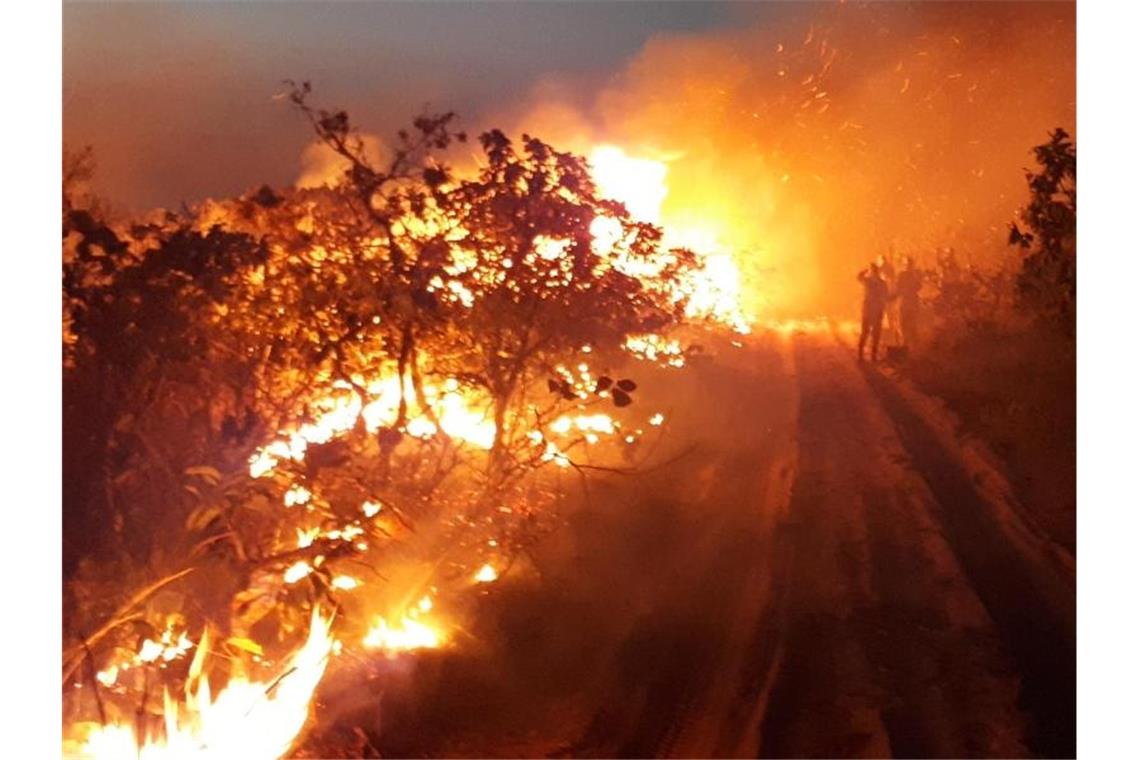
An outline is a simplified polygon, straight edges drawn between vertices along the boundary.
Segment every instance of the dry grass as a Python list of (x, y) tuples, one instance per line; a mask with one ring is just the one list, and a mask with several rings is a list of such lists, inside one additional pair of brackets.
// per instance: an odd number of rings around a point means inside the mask
[(1006, 462), (1009, 478), (1035, 519), (1054, 539), (1075, 553), (1076, 511), (1076, 355), (1074, 341), (1040, 329), (1007, 327), (990, 324), (956, 331), (942, 330), (923, 350), (911, 358), (905, 371), (922, 389), (943, 399), (960, 418), (964, 433), (978, 437)]

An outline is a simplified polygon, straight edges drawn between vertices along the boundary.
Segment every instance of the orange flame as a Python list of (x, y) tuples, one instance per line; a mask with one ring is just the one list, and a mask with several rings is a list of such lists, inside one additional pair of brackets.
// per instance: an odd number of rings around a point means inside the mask
[(400, 653), (423, 649), (437, 649), (446, 642), (446, 637), (441, 628), (425, 618), (434, 609), (434, 603), (430, 595), (425, 595), (414, 605), (410, 607), (398, 618), (391, 622), (383, 616), (378, 616), (363, 640), (364, 647), (371, 649), (380, 649), (390, 656)]
[(96, 727), (81, 740), (65, 742), (65, 756), (96, 760), (120, 760), (125, 757), (146, 760), (165, 760), (169, 758), (270, 759), (282, 757), (293, 747), (305, 724), (314, 692), (323, 675), (334, 643), (330, 631), (331, 622), (314, 609), (307, 641), (285, 662), (279, 677), (262, 682), (235, 675), (215, 697), (202, 668), (209, 648), (208, 635), (203, 635), (192, 663), (184, 701), (177, 701), (168, 693), (164, 694), (164, 732), (139, 737), (133, 724), (116, 722)]
[[(589, 159), (595, 181), (603, 196), (622, 202), (635, 219), (660, 225), (664, 231), (663, 243), (668, 248), (688, 248), (702, 256), (703, 267), (681, 282), (668, 284), (678, 296), (688, 298), (686, 315), (693, 318), (708, 318), (726, 325), (741, 333), (749, 333), (751, 320), (743, 313), (741, 305), (742, 288), (741, 275), (733, 257), (720, 242), (716, 232), (705, 228), (672, 223), (663, 213), (663, 205), (670, 192), (667, 183), (668, 167), (664, 162), (628, 156), (622, 149), (612, 146), (599, 146), (592, 151)], [(621, 230), (616, 220), (600, 217), (590, 226), (598, 252), (617, 251)], [(629, 262), (619, 257), (614, 266), (632, 276), (652, 279), (659, 271), (659, 265), (645, 261)]]

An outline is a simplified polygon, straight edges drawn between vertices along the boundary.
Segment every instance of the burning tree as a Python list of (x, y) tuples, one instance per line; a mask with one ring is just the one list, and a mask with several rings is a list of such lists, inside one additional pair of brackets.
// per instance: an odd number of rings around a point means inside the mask
[[(586, 161), (525, 135), (518, 147), (498, 130), (480, 136), (481, 166), (461, 176), (444, 162), (452, 143), (466, 141), (450, 113), (418, 118), (382, 167), (370, 161), (346, 114), (311, 108), (306, 84), (290, 95), (325, 144), (347, 162), (343, 179), (331, 187), (259, 191), (183, 213), (115, 223), (68, 204), (64, 221), (65, 354), (71, 481), (84, 485), (68, 495), (73, 558), (117, 544), (124, 559), (108, 574), (72, 562), (71, 648), (65, 656), (65, 683), (80, 682), (99, 704), (100, 720), (140, 742), (159, 742), (145, 718), (127, 732), (124, 715), (166, 712), (168, 745), (186, 726), (149, 696), (154, 678), (171, 687), (201, 691), (205, 636), (188, 666), (189, 632), (211, 621), (236, 670), (265, 667), (325, 624), (316, 609), (336, 609), (339, 637), (350, 645), (399, 649), (441, 642), (427, 617), (448, 588), (493, 579), (535, 532), (559, 490), (551, 473), (609, 463), (661, 418), (633, 405), (637, 382), (617, 374), (632, 352), (655, 363), (679, 365), (683, 354), (664, 334), (705, 315), (692, 311), (692, 294), (709, 292), (696, 253), (663, 245), (661, 229), (633, 218), (621, 203), (601, 197)], [(124, 576), (146, 590), (119, 605)], [(433, 568), (398, 584), (385, 584), (408, 566)], [(194, 703), (198, 722), (217, 708), (208, 698)], [(110, 526), (93, 540), (88, 526)]]

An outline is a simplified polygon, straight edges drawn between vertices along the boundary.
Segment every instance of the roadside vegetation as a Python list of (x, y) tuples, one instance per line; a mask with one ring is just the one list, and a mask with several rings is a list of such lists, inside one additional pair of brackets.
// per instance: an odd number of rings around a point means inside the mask
[(1006, 463), (1011, 481), (1039, 524), (1058, 542), (1075, 552), (1076, 514), (1075, 467), (1076, 411), (1076, 149), (1067, 132), (1057, 128), (1047, 142), (1033, 148), (1038, 167), (1026, 171), (1029, 197), (1020, 215), (1009, 227), (1007, 265), (988, 269), (962, 265), (950, 252), (942, 252), (928, 277), (927, 304), (932, 320), (926, 341), (910, 357), (903, 371), (924, 389), (944, 400), (960, 419), (964, 433), (979, 437)]

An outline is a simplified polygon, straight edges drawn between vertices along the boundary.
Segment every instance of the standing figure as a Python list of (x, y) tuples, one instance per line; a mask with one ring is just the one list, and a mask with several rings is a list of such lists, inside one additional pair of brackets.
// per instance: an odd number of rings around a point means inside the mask
[(876, 261), (879, 266), (881, 275), (887, 287), (888, 297), (884, 312), (884, 327), (886, 335), (886, 345), (900, 345), (902, 341), (899, 322), (898, 307), (894, 299), (896, 283), (896, 271), (894, 263), (893, 245), (889, 254), (879, 256)]
[(899, 273), (895, 292), (898, 299), (899, 320), (902, 336), (903, 345), (912, 350), (917, 345), (920, 302), (919, 293), (922, 287), (923, 276), (921, 270), (917, 269), (912, 255), (905, 258), (905, 268)]
[(870, 336), (872, 361), (877, 361), (884, 313), (889, 293), (887, 284), (883, 278), (880, 265), (876, 262), (859, 273), (858, 278), (864, 289), (862, 309), (862, 325), (859, 342), (859, 360), (863, 361), (866, 341)]

